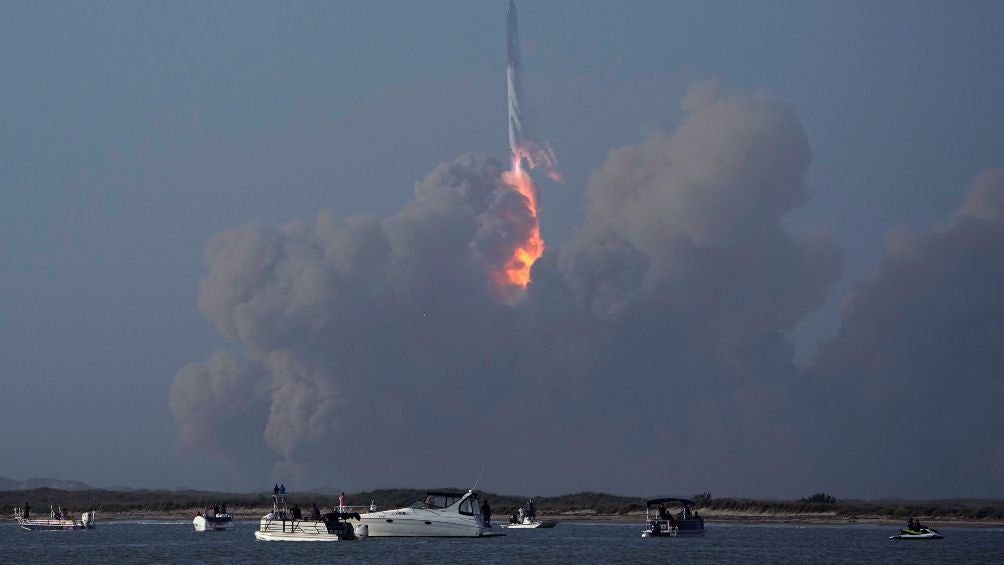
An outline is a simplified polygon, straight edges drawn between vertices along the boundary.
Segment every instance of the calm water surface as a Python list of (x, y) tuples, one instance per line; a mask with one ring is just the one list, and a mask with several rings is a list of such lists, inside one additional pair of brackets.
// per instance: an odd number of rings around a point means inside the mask
[(371, 563), (670, 563), (1004, 563), (1004, 528), (940, 528), (944, 540), (902, 541), (886, 539), (896, 531), (894, 527), (869, 525), (820, 526), (708, 524), (705, 539), (641, 539), (642, 525), (560, 523), (555, 529), (506, 531), (503, 537), (476, 539), (419, 539), (385, 538), (354, 542), (309, 543), (259, 542), (252, 537), (258, 523), (238, 522), (225, 532), (194, 532), (190, 522), (99, 522), (95, 530), (63, 532), (27, 532), (10, 523), (0, 524), (0, 563), (265, 563), (300, 564), (346, 562)]

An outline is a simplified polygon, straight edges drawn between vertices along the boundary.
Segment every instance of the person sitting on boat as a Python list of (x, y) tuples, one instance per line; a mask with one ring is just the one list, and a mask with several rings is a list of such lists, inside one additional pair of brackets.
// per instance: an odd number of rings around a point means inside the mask
[(914, 519), (911, 517), (908, 518), (907, 526), (907, 530), (912, 531), (915, 529)]
[(668, 515), (667, 510), (664, 504), (660, 504), (659, 508), (658, 509), (658, 515), (660, 520), (666, 520), (668, 519)]
[(302, 512), (299, 506), (298, 505), (294, 505), (291, 509), (292, 518), (296, 520), (298, 520), (302, 519)]
[(277, 517), (275, 511), (271, 511), (263, 517), (266, 520), (275, 520)]
[(510, 517), (510, 524), (515, 524), (519, 523), (519, 519), (518, 512), (517, 510), (514, 510)]
[(320, 520), (321, 518), (321, 514), (319, 509), (316, 504), (317, 503), (312, 503), (311, 514), (311, 516), (310, 516), (312, 520)]

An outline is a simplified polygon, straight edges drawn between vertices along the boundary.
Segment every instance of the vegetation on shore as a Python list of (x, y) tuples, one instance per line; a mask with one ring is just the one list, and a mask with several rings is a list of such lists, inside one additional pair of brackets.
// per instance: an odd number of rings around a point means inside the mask
[[(709, 492), (691, 496), (701, 511), (722, 515), (751, 513), (769, 515), (808, 515), (904, 519), (909, 516), (951, 520), (1004, 520), (1004, 500), (962, 499), (920, 501), (896, 500), (859, 501), (851, 500), (838, 501), (830, 495), (819, 493), (797, 501), (747, 499), (743, 498), (713, 498)], [(0, 516), (11, 516), (15, 507), (29, 503), (36, 514), (47, 512), (49, 505), (60, 506), (75, 512), (96, 509), (104, 513), (196, 511), (224, 502), (232, 512), (270, 507), (272, 503), (271, 493), (226, 493), (203, 491), (134, 490), (126, 491), (93, 490), (69, 491), (47, 488), (30, 490), (0, 491)], [(645, 499), (590, 492), (584, 492), (550, 497), (534, 497), (539, 513), (620, 516), (641, 512), (645, 509)], [(461, 492), (467, 489), (383, 489), (347, 494), (348, 505), (368, 506), (372, 500), (382, 509), (406, 506), (425, 497), (426, 492), (441, 490)], [(527, 497), (481, 492), (482, 499), (487, 499), (495, 515), (506, 515), (525, 503)], [(321, 509), (338, 506), (337, 495), (329, 494), (288, 492), (289, 503), (304, 506), (316, 503)]]

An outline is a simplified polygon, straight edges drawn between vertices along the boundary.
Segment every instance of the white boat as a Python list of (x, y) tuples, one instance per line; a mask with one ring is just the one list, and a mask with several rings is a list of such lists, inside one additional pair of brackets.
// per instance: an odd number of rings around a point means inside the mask
[[(694, 509), (695, 503), (689, 499), (677, 498), (660, 498), (647, 501), (646, 516), (646, 528), (640, 536), (644, 538), (657, 537), (701, 537), (705, 536), (704, 521)], [(666, 503), (679, 503), (683, 508), (679, 513), (674, 514), (667, 509)]]
[(901, 529), (899, 534), (891, 536), (888, 539), (943, 539), (944, 536), (934, 529), (926, 527), (921, 527), (918, 529), (913, 530), (907, 529)]
[(15, 519), (21, 528), (27, 530), (73, 530), (94, 529), (94, 524), (95, 512), (91, 511), (82, 513), (79, 519), (75, 519), (65, 513), (61, 509), (57, 511), (50, 506), (50, 514), (49, 518), (30, 518), (30, 513), (26, 513), (24, 509), (20, 508), (15, 508)]
[(359, 515), (358, 524), (368, 526), (368, 536), (373, 537), (480, 537), (486, 535), (484, 521), (480, 514), (477, 494), (470, 490), (466, 493), (434, 492), (429, 493), (424, 502), (416, 502), (408, 507), (367, 513)]
[(358, 540), (367, 538), (367, 528), (364, 524), (354, 526), (346, 520), (350, 518), (358, 518), (358, 514), (333, 511), (322, 515), (318, 513), (308, 518), (303, 518), (297, 506), (291, 511), (287, 506), (283, 495), (281, 503), (276, 496), (273, 511), (261, 518), (258, 530), (254, 532), (256, 539), (264, 541), (289, 541), (306, 542)]
[(529, 517), (525, 517), (522, 522), (510, 523), (501, 525), (502, 528), (515, 529), (525, 529), (548, 528), (552, 528), (556, 526), (558, 521), (548, 520), (543, 521), (534, 519), (533, 521)]
[(205, 513), (200, 513), (193, 519), (193, 523), (195, 531), (221, 531), (226, 529), (232, 521), (232, 516), (226, 512), (225, 507), (221, 508), (217, 507), (211, 510), (207, 509)]

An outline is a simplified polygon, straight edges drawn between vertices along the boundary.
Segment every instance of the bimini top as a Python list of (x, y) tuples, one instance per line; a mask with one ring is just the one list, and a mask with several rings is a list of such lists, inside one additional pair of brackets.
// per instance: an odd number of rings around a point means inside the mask
[(653, 499), (646, 502), (648, 506), (652, 506), (661, 504), (669, 502), (678, 502), (682, 504), (686, 507), (694, 506), (695, 504), (692, 500), (688, 499), (672, 497), (668, 497), (664, 498)]

